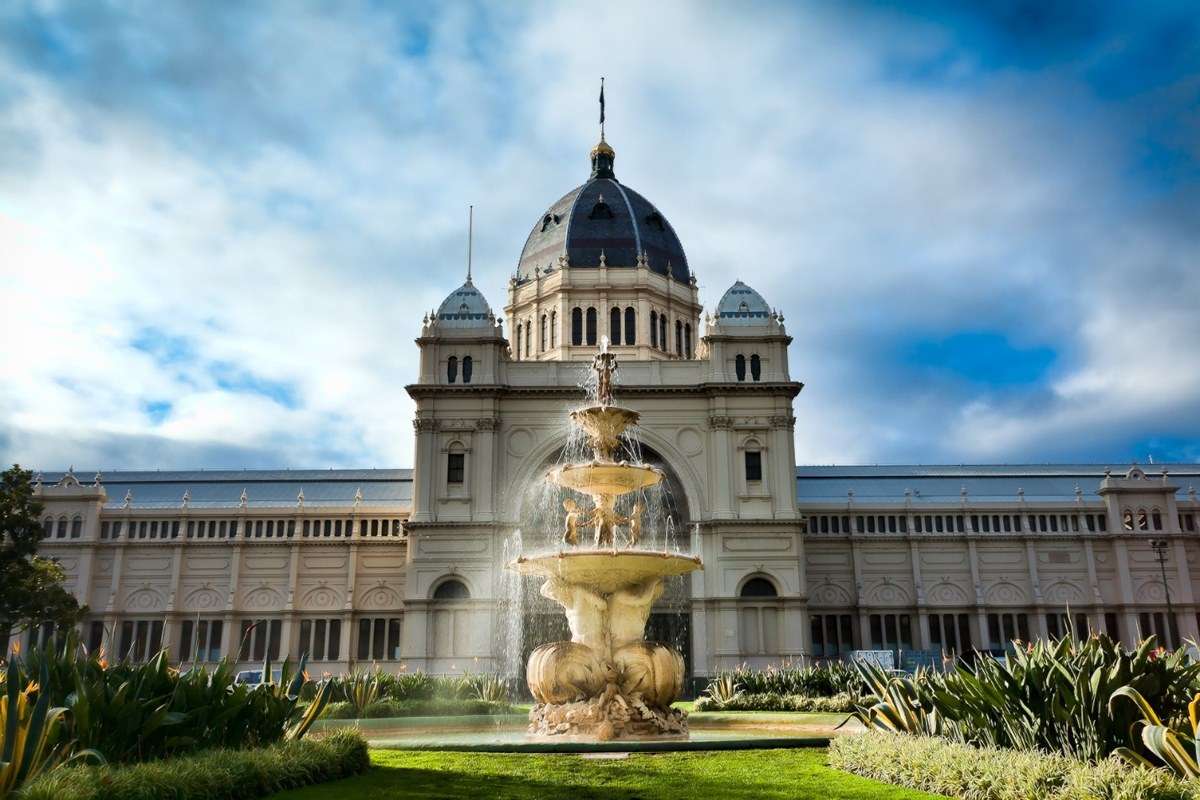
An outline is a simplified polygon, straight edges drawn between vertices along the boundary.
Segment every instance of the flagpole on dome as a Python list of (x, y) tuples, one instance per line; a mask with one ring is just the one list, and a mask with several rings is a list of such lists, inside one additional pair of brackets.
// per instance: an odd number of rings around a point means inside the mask
[(605, 141), (605, 131), (604, 127), (605, 123), (605, 107), (604, 84), (604, 78), (602, 75), (601, 82), (601, 86), (599, 98), (600, 112), (601, 142)]
[(468, 249), (468, 267), (466, 280), (468, 284), (472, 282), (472, 266), (473, 244), (473, 205), (469, 205)]

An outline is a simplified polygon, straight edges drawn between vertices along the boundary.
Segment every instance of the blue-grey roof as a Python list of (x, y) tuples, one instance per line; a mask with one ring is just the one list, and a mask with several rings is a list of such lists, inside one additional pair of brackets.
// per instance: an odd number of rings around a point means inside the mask
[[(244, 488), (249, 508), (280, 507), (296, 508), (299, 491), (304, 490), (304, 506), (353, 507), (356, 493), (361, 489), (363, 509), (375, 506), (410, 506), (412, 497), (412, 469), (345, 469), (341, 470), (277, 470), (117, 471), (101, 474), (101, 482), (107, 494), (106, 508), (120, 508), (128, 491), (132, 493), (132, 508), (179, 508), (186, 490), (191, 508), (237, 508)], [(62, 477), (63, 473), (44, 473), (44, 485), (52, 485)], [(90, 472), (75, 472), (84, 485), (91, 484)]]
[(763, 297), (751, 287), (738, 280), (728, 289), (717, 304), (717, 316), (721, 325), (765, 325), (770, 316), (770, 308)]
[(489, 327), (495, 323), (490, 307), (482, 294), (469, 278), (466, 282), (447, 297), (438, 309), (437, 318), (442, 326), (462, 328)]
[(608, 267), (631, 268), (637, 265), (639, 254), (644, 254), (651, 270), (683, 282), (690, 281), (690, 272), (681, 242), (670, 224), (657, 208), (640, 194), (617, 180), (610, 170), (594, 171), (590, 180), (562, 197), (536, 220), (519, 259), (517, 274), (518, 281), (532, 280), (540, 273), (558, 269), (560, 256), (567, 255), (570, 268), (599, 267), (602, 251)]
[[(1114, 475), (1121, 478), (1126, 469), (1121, 465), (1075, 465), (975, 465), (941, 466), (891, 465), (871, 466), (797, 466), (796, 471), (797, 501), (802, 504), (826, 503), (843, 508), (852, 490), (854, 502), (863, 504), (904, 502), (906, 490), (912, 491), (912, 503), (959, 503), (965, 487), (968, 501), (989, 502), (1017, 501), (1021, 489), (1027, 501), (1074, 501), (1076, 485), (1082, 491), (1084, 500), (1096, 501), (1106, 468), (1111, 467)], [(1164, 466), (1168, 470), (1170, 483), (1179, 487), (1178, 496), (1185, 497), (1189, 486), (1200, 488), (1200, 464), (1158, 464), (1144, 468), (1153, 479)]]

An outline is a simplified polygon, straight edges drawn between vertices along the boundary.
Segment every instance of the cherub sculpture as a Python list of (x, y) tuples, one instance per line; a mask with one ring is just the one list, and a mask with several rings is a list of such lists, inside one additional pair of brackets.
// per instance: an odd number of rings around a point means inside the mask
[(563, 500), (563, 506), (566, 511), (565, 526), (563, 542), (568, 545), (575, 546), (579, 541), (578, 529), (581, 522), (585, 525), (590, 514), (585, 511), (581, 511), (575, 501), (571, 499)]
[(633, 504), (630, 515), (626, 519), (628, 534), (627, 547), (635, 547), (640, 541), (642, 525), (643, 507), (642, 502), (638, 501)]

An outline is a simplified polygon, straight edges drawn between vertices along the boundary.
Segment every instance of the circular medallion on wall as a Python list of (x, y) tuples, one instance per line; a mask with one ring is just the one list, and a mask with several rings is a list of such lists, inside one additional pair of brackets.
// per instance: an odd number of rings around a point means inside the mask
[(521, 428), (516, 428), (509, 434), (507, 442), (507, 449), (510, 455), (520, 458), (525, 456), (532, 450), (534, 442), (534, 438), (531, 432), (527, 429)]
[(676, 434), (676, 442), (681, 451), (688, 456), (697, 456), (703, 451), (703, 439), (701, 434), (697, 429), (690, 427), (683, 427)]

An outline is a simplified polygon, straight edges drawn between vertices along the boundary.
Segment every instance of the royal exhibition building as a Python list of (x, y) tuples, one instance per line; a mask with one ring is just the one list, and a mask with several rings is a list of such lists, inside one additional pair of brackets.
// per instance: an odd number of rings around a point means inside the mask
[[(86, 644), (139, 659), (164, 647), (181, 663), (235, 657), (245, 668), (271, 658), (307, 656), (314, 669), (336, 673), (372, 664), (389, 671), (463, 672), (501, 669), (501, 632), (514, 616), (505, 599), (513, 532), (538, 526), (546, 508), (529, 490), (572, 447), (565, 415), (583, 401), (586, 369), (604, 343), (617, 359), (616, 398), (637, 413), (641, 459), (663, 471), (665, 524), (658, 543), (699, 555), (705, 568), (675, 582), (652, 609), (650, 632), (677, 641), (693, 679), (726, 667), (841, 658), (856, 650), (890, 651), (902, 664), (908, 654), (1003, 653), (1011, 641), (1104, 631), (1131, 644), (1150, 632), (1169, 645), (1200, 636), (1200, 584), (1191, 578), (1200, 554), (1200, 465), (797, 466), (793, 424), (804, 411), (802, 378), (789, 368), (785, 315), (747, 283), (734, 282), (714, 308), (703, 308), (684, 247), (663, 212), (614, 174), (615, 152), (603, 138), (590, 152), (591, 176), (535, 218), (498, 315), (470, 276), (413, 330), (420, 368), (405, 388), (416, 404), (412, 468), (365, 470), (42, 473), (35, 478), (47, 535), (40, 549), (67, 570), (67, 586), (90, 610), (79, 632)], [(34, 644), (47, 630), (24, 633)], [(522, 650), (538, 644), (532, 629)]]

